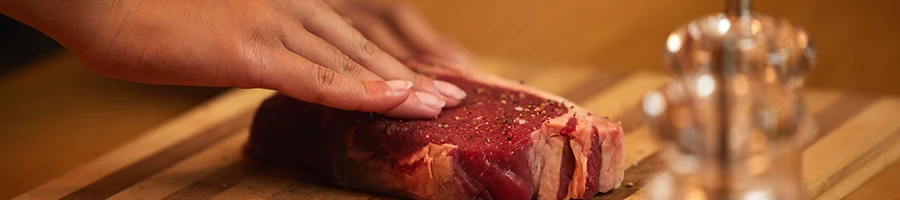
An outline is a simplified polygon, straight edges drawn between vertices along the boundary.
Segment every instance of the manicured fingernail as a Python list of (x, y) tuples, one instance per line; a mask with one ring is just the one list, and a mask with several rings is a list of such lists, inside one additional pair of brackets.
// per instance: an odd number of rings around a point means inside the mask
[(393, 80), (389, 81), (386, 81), (385, 84), (392, 90), (398, 91), (411, 89), (410, 88), (414, 85), (413, 84), (411, 81), (401, 80)]
[(456, 86), (447, 82), (441, 81), (437, 81), (437, 80), (433, 82), (435, 86), (442, 95), (455, 99), (460, 100), (466, 97), (467, 95), (465, 92)]
[(439, 108), (437, 109), (443, 108), (446, 102), (431, 94), (423, 92), (415, 92), (415, 93), (422, 104), (432, 108)]

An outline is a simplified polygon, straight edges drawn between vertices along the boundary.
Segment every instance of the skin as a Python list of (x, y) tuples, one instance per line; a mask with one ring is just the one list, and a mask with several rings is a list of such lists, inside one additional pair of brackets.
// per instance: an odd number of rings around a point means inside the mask
[(93, 70), (112, 77), (143, 83), (158, 84), (273, 89), (297, 99), (340, 109), (380, 113), (397, 118), (424, 118), (436, 116), (442, 108), (456, 105), (467, 95), (456, 86), (415, 73), (400, 63), (405, 59), (426, 59), (452, 62), (454, 66), (468, 66), (469, 61), (460, 48), (439, 35), (409, 6), (398, 2), (334, 0), (200, 0), (190, 1), (168, 0), (149, 1), (129, 0), (108, 1), (90, 0), (46, 0), (38, 1), (0, 0), (0, 13), (32, 26), (54, 39), (68, 49)]

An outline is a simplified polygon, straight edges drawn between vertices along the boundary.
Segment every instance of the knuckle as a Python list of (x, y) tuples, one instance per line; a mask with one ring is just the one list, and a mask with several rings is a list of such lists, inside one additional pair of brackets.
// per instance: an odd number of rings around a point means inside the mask
[(316, 78), (316, 82), (320, 87), (318, 88), (323, 88), (321, 93), (322, 93), (326, 90), (333, 87), (337, 81), (339, 74), (332, 70), (322, 67), (317, 67)]
[(362, 37), (359, 37), (360, 42), (359, 43), (361, 53), (360, 55), (360, 59), (366, 61), (373, 61), (377, 58), (377, 54), (378, 48), (376, 45)]
[(310, 99), (311, 103), (320, 104), (326, 103), (325, 102), (328, 92), (335, 83), (337, 78), (337, 73), (333, 71), (323, 67), (316, 67), (316, 86), (312, 87), (311, 96), (313, 97)]
[(359, 73), (360, 71), (359, 66), (352, 60), (348, 57), (344, 55), (342, 55), (338, 57), (339, 61), (338, 61), (340, 69), (339, 70), (345, 74), (350, 75), (355, 75)]

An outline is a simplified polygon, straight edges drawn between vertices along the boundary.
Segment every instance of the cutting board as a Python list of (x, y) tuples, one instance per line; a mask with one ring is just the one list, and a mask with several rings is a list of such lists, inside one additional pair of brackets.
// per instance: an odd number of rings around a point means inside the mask
[[(20, 195), (16, 199), (301, 199), (369, 199), (386, 197), (343, 189), (316, 181), (300, 173), (286, 171), (244, 159), (240, 152), (247, 137), (252, 115), (262, 100), (275, 93), (269, 90), (251, 89), (235, 89), (203, 104), (86, 164)], [(803, 152), (803, 178), (808, 196), (815, 199), (840, 199), (900, 157), (900, 98), (888, 96), (868, 95), (813, 89), (805, 89), (804, 93), (809, 109), (819, 124), (820, 138)], [(623, 187), (598, 196), (594, 199), (638, 199), (645, 194), (645, 187), (664, 165), (657, 151), (660, 147), (649, 128), (643, 123), (639, 103), (645, 93), (661, 87), (667, 79), (666, 74), (638, 71), (627, 72), (605, 71), (591, 67), (540, 65), (523, 65), (501, 60), (483, 60), (478, 63), (482, 70), (516, 80), (565, 97), (594, 112), (621, 121), (626, 132), (626, 169)]]

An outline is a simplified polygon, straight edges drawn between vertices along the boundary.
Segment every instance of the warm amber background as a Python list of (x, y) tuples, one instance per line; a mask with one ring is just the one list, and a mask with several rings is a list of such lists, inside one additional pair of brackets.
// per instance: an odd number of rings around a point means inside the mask
[[(72, 55), (62, 50), (22, 63), (6, 62), (33, 45), (42, 44), (46, 39), (11, 34), (0, 28), (0, 64), (18, 67), (0, 74), (0, 191), (0, 199), (6, 199), (73, 168), (129, 140), (215, 94), (220, 89), (140, 85), (103, 77), (88, 70)], [(529, 0), (459, 0), (449, 1), (417, 0), (413, 1), (439, 29), (453, 36), (480, 56), (501, 57), (521, 62), (584, 65), (615, 69), (663, 70), (661, 55), (665, 37), (677, 26), (697, 16), (719, 11), (723, 1), (663, 0), (602, 1), (598, 0), (549, 1)], [(900, 53), (900, 2), (885, 0), (848, 1), (832, 0), (805, 0), (783, 1), (767, 0), (755, 2), (757, 10), (785, 17), (797, 24), (806, 27), (819, 47), (819, 66), (810, 79), (812, 87), (828, 87), (872, 93), (900, 94), (900, 56), (894, 55)], [(900, 176), (900, 163), (896, 163), (850, 196), (855, 199), (893, 199), (885, 195), (895, 194)]]
[[(556, 1), (538, 0), (459, 0), (449, 1), (417, 0), (416, 3), (435, 24), (438, 28), (447, 32), (478, 53), (516, 58), (522, 60), (536, 60), (591, 65), (610, 68), (634, 68), (662, 70), (662, 49), (668, 33), (692, 18), (721, 11), (724, 1), (698, 0), (630, 0), (623, 1), (583, 0)], [(900, 94), (900, 68), (900, 13), (900, 2), (887, 0), (866, 0), (852, 1), (830, 0), (757, 0), (755, 6), (757, 11), (783, 17), (807, 29), (819, 48), (819, 65), (810, 81), (814, 86), (823, 86), (870, 92), (886, 92)]]

